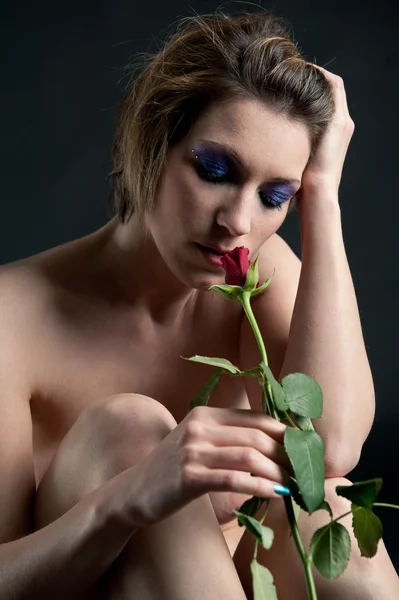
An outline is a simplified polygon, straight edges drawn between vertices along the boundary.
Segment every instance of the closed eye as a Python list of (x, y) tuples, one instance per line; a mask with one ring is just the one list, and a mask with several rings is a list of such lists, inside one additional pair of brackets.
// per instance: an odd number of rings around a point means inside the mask
[(272, 195), (266, 194), (260, 190), (259, 194), (262, 202), (266, 208), (275, 208), (281, 211), (284, 203), (290, 198), (283, 197), (283, 194), (278, 195), (275, 191)]
[[(196, 162), (196, 169), (198, 176), (203, 180), (215, 184), (221, 184), (236, 183), (238, 178), (239, 177), (234, 177), (221, 165), (207, 160), (207, 161)], [(264, 207), (270, 209), (282, 210), (282, 205), (291, 197), (277, 190), (273, 190), (273, 193), (266, 193), (262, 191), (259, 191), (259, 196)], [(208, 168), (204, 163), (208, 163), (211, 168)]]
[(217, 162), (209, 158), (200, 158), (196, 163), (196, 169), (199, 176), (203, 179), (207, 181), (218, 182), (222, 183), (230, 181), (233, 179), (232, 175), (232, 171), (227, 166)]

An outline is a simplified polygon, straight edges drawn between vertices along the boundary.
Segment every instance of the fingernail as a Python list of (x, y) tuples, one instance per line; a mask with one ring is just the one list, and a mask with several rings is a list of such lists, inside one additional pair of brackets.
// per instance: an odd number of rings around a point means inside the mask
[(280, 484), (276, 484), (275, 483), (274, 488), (275, 493), (282, 495), (289, 495), (290, 493), (290, 489)]

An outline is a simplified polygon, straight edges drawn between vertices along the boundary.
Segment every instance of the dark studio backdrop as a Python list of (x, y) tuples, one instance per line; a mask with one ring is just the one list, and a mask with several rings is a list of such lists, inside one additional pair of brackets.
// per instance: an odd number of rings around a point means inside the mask
[[(131, 0), (32, 2), (16, 1), (1, 4), (2, 80), (1, 110), (2, 194), (0, 217), (0, 264), (13, 261), (87, 234), (103, 225), (109, 216), (106, 206), (109, 188), (105, 178), (110, 169), (109, 154), (115, 122), (116, 108), (124, 90), (123, 67), (134, 52), (155, 51), (170, 25), (180, 16), (212, 11), (220, 5), (215, 1), (136, 2)], [(375, 421), (358, 465), (349, 477), (356, 480), (379, 476), (385, 479), (380, 501), (399, 503), (397, 480), (399, 452), (399, 400), (396, 389), (399, 327), (397, 314), (399, 262), (397, 232), (399, 215), (398, 184), (398, 150), (399, 45), (398, 26), (399, 9), (396, 0), (369, 3), (353, 0), (326, 2), (278, 0), (274, 4), (263, 2), (263, 8), (271, 8), (290, 22), (307, 58), (342, 76), (345, 82), (349, 108), (357, 127), (346, 160), (340, 191), (345, 245), (356, 289), (366, 344), (375, 382), (377, 405)], [(383, 520), (385, 541), (395, 566), (399, 571), (399, 512), (380, 508), (378, 514)], [(299, 255), (299, 230), (297, 216), (294, 212), (279, 231)], [(238, 10), (244, 5), (229, 3), (225, 9)]]

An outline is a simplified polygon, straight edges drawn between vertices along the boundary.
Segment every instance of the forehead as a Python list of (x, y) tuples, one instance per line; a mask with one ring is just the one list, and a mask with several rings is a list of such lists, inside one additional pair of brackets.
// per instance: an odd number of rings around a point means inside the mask
[(208, 139), (231, 147), (236, 151), (255, 175), (264, 174), (267, 169), (269, 175), (294, 176), (300, 175), (305, 167), (309, 157), (311, 148), (310, 135), (305, 125), (297, 121), (293, 121), (282, 115), (278, 114), (258, 100), (254, 99), (232, 99), (232, 100), (216, 103), (209, 105), (200, 115), (187, 136), (186, 142), (191, 145), (195, 144), (199, 139)]

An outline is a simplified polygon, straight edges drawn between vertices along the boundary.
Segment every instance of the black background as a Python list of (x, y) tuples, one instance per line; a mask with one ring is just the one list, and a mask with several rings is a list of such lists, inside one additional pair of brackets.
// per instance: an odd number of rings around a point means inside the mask
[[(123, 68), (135, 52), (155, 51), (173, 22), (180, 16), (212, 11), (220, 5), (216, 2), (138, 2), (122, 0), (67, 2), (5, 2), (1, 3), (1, 121), (1, 168), (2, 194), (0, 218), (0, 263), (10, 262), (89, 233), (104, 224), (108, 217), (106, 203), (109, 192), (106, 176), (110, 169), (109, 153), (115, 123), (116, 109), (126, 83)], [(396, 391), (399, 328), (397, 315), (399, 266), (397, 232), (399, 212), (398, 187), (398, 133), (399, 62), (398, 5), (394, 0), (369, 3), (352, 0), (327, 3), (289, 0), (261, 4), (288, 20), (307, 58), (342, 76), (345, 82), (349, 108), (357, 127), (346, 160), (340, 191), (345, 245), (355, 285), (366, 344), (375, 382), (377, 406), (375, 421), (358, 465), (350, 477), (357, 480), (380, 476), (385, 480), (380, 501), (399, 503), (397, 484), (399, 400)], [(385, 541), (395, 566), (399, 569), (399, 550), (396, 543), (399, 533), (399, 512), (379, 508), (378, 513), (383, 520)], [(291, 214), (280, 232), (299, 255), (299, 228), (296, 214)], [(225, 10), (241, 10), (244, 4), (226, 3)], [(248, 10), (256, 10), (256, 4), (248, 4)]]

